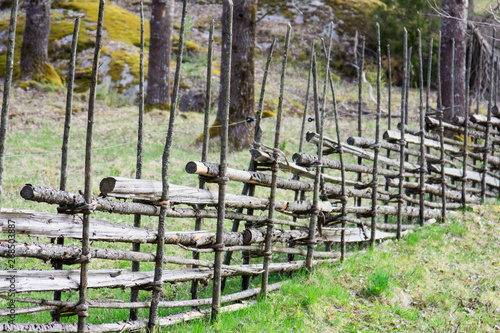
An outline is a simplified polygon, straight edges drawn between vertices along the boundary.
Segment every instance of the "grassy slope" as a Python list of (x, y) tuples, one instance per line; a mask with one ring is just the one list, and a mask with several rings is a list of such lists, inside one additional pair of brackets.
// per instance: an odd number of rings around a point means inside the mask
[[(223, 314), (215, 327), (217, 331), (232, 332), (385, 332), (389, 331), (408, 332), (491, 332), (500, 330), (500, 247), (498, 242), (500, 227), (496, 215), (499, 210), (498, 206), (487, 206), (453, 219), (444, 225), (439, 225), (417, 230), (402, 242), (388, 241), (372, 251), (347, 260), (342, 265), (325, 265), (317, 268), (311, 276), (300, 274), (285, 284), (281, 292), (270, 296), (267, 301), (236, 313)], [(210, 332), (214, 329), (207, 325), (205, 321), (195, 321), (172, 329), (179, 332)]]

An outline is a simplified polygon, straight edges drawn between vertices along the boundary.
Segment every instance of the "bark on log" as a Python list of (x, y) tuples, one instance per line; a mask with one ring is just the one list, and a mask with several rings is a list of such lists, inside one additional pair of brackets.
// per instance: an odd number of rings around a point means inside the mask
[[(383, 136), (384, 140), (393, 141), (400, 140), (401, 135), (399, 131), (391, 131), (387, 130), (389, 131), (384, 132)], [(409, 143), (416, 144), (420, 144), (420, 137), (410, 134), (405, 134), (405, 140)], [(436, 149), (440, 149), (440, 143), (437, 141), (426, 139), (424, 142), (425, 146)], [(456, 153), (460, 152), (460, 148), (449, 144), (445, 144), (445, 150)]]
[[(41, 213), (27, 210), (18, 210), (2, 209), (0, 216), (0, 227), (2, 232), (8, 232), (10, 225), (14, 225), (15, 232), (21, 234), (27, 234), (32, 236), (61, 237), (81, 239), (82, 235), (82, 222), (80, 218), (76, 216), (59, 214)], [(157, 233), (143, 229), (126, 226), (102, 220), (91, 219), (90, 224), (90, 240), (97, 241), (129, 242), (140, 243), (156, 243)], [(204, 247), (215, 245), (215, 232), (194, 231), (192, 232), (166, 232), (165, 237), (165, 244)], [(273, 242), (287, 242), (294, 239), (294, 237), (306, 237), (307, 230), (283, 231), (279, 229), (275, 229), (272, 238)], [(226, 246), (231, 246), (244, 245), (243, 240), (243, 233), (239, 232), (224, 232), (224, 242)]]
[[(371, 148), (375, 144), (375, 140), (367, 138), (359, 137), (349, 137), (347, 140), (347, 144), (362, 148)], [(380, 141), (379, 146), (384, 149), (387, 149), (393, 151), (400, 152), (400, 146), (396, 144), (390, 143), (386, 141)], [(420, 157), (420, 150), (406, 148), (404, 151), (410, 155)], [(426, 157), (430, 158), (439, 159), (439, 156), (427, 153), (426, 152)]]
[[(77, 323), (65, 323), (53, 322), (46, 324), (20, 323), (13, 324), (5, 323), (0, 323), (0, 331), (7, 332), (38, 332), (42, 333), (73, 332), (77, 332)], [(98, 333), (111, 332), (136, 331), (146, 328), (149, 320), (145, 320), (129, 321), (130, 322), (123, 321), (114, 323), (100, 324), (85, 324), (85, 331)], [(158, 325), (163, 327), (185, 322), (194, 319), (203, 318), (210, 314), (210, 308), (199, 310), (190, 310), (190, 311), (163, 317), (158, 319)], [(219, 308), (221, 313), (236, 311), (254, 304), (254, 301), (243, 304), (239, 303)]]
[[(446, 175), (453, 178), (460, 179), (463, 177), (463, 171), (460, 169), (448, 168), (444, 169)], [(467, 171), (467, 180), (478, 182), (481, 182), (482, 174), (474, 171)], [(486, 175), (486, 185), (497, 188), (500, 186), (500, 180), (489, 175)], [(440, 173), (441, 171), (441, 166), (437, 165), (429, 165), (429, 170), (433, 172)]]
[[(344, 153), (348, 153), (361, 158), (373, 161), (374, 157), (374, 153), (355, 146), (343, 143), (342, 146)], [(395, 159), (388, 158), (383, 156), (379, 156), (378, 161), (383, 164), (395, 167), (399, 167), (399, 160)], [(325, 137), (324, 138), (324, 146), (332, 149), (331, 153), (335, 152), (337, 148), (337, 143), (335, 140)], [(306, 136), (307, 141), (315, 144), (319, 144), (319, 138), (318, 134), (312, 132), (308, 132)], [(405, 162), (405, 170), (418, 170), (419, 166), (413, 163)], [(324, 153), (330, 153), (328, 150)]]
[[(121, 198), (131, 198), (155, 202), (161, 200), (162, 186), (161, 182), (138, 179), (131, 179), (120, 177), (107, 177), (102, 180), (100, 184), (100, 191), (106, 196), (111, 196)], [(179, 204), (197, 205), (201, 204), (214, 206), (218, 204), (218, 192), (178, 185), (170, 184), (168, 201), (170, 205)], [(264, 210), (268, 208), (269, 200), (260, 198), (242, 195), (227, 194), (225, 202), (227, 208), (238, 208), (257, 209)], [(300, 212), (310, 212), (313, 208), (312, 203), (305, 201), (275, 201), (275, 208), (277, 211)], [(330, 211), (330, 204), (327, 202), (320, 202), (317, 208), (321, 211)]]
[[(79, 288), (80, 276), (80, 270), (55, 270), (51, 271), (41, 270), (18, 270), (15, 274), (17, 292), (50, 291), (63, 291), (76, 290)], [(131, 272), (121, 269), (105, 269), (103, 270), (89, 270), (88, 275), (88, 288), (140, 288), (149, 289), (153, 281), (153, 271), (147, 271)], [(195, 280), (210, 280), (213, 276), (213, 269), (197, 268), (195, 269), (164, 270), (162, 279), (164, 283), (170, 283), (185, 282)], [(298, 270), (304, 266), (304, 261), (294, 261), (296, 262), (278, 263), (270, 263), (269, 268), (269, 273), (288, 272)], [(0, 292), (8, 292), (11, 283), (6, 280), (13, 274), (4, 270), (0, 270)], [(233, 265), (237, 269), (239, 268), (251, 270), (262, 270), (262, 264), (252, 264), (250, 265)], [(240, 276), (245, 274), (231, 270), (222, 269), (222, 277)], [(326, 262), (337, 262), (337, 259), (330, 259), (326, 260), (316, 260), (315, 264)]]
[[(432, 194), (438, 196), (442, 196), (442, 190), (440, 186), (433, 185), (429, 184), (425, 184), (425, 190), (427, 194)], [(446, 193), (446, 198), (454, 201), (461, 202), (461, 192), (457, 191), (447, 190)], [(415, 190), (420, 188), (419, 183), (415, 182), (404, 182), (403, 185), (405, 189), (410, 189)], [(466, 198), (467, 202), (471, 203), (475, 203), (479, 202), (479, 198), (475, 196), (468, 195)], [(391, 187), (397, 187), (399, 183), (399, 179), (387, 179)]]
[[(136, 309), (149, 308), (152, 302), (134, 302), (110, 301), (99, 299), (91, 299), (88, 305), (90, 309), (100, 309), (104, 308), (111, 309)], [(211, 304), (213, 298), (206, 298), (204, 299), (183, 300), (175, 301), (162, 301), (157, 304), (159, 308), (197, 307)], [(57, 301), (41, 299), (21, 299), (9, 297), (1, 297), (8, 300), (14, 300), (22, 303), (47, 304), (46, 306), (51, 308), (46, 310), (56, 309), (61, 307), (70, 308), (77, 306), (78, 302)], [(249, 289), (244, 291), (222, 296), (221, 299), (221, 303), (227, 303), (237, 301), (255, 296), (259, 293), (261, 288), (257, 288)], [(269, 291), (274, 291), (280, 289), (284, 282), (278, 282), (268, 285)], [(32, 309), (32, 311), (26, 313), (45, 311), (41, 309), (36, 311), (36, 307), (16, 308), (16, 314), (20, 314), (20, 309)], [(0, 316), (9, 315), (10, 309), (0, 310)]]
[[(63, 205), (84, 204), (83, 196), (76, 194), (59, 190), (49, 187), (44, 187), (27, 184), (21, 192), (21, 196), (27, 200)], [(137, 214), (153, 216), (159, 216), (160, 207), (143, 203), (115, 201), (94, 197), (92, 204), (96, 211), (101, 211), (120, 214)], [(217, 218), (217, 210), (188, 209), (172, 208), (167, 211), (167, 217), (182, 218), (195, 218), (199, 217), (208, 218)], [(250, 215), (228, 211), (226, 211), (225, 217), (228, 219), (238, 219), (244, 221), (257, 222), (261, 222), (267, 219), (267, 217)], [(298, 227), (306, 227), (305, 225), (285, 220), (277, 220), (276, 223)]]

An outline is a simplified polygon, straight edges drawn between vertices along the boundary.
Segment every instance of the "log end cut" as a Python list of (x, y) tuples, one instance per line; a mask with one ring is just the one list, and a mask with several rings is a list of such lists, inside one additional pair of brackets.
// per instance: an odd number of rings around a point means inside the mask
[(102, 179), (99, 186), (100, 188), (101, 193), (106, 196), (109, 193), (113, 192), (116, 184), (116, 179), (113, 177), (107, 177), (103, 179)]
[(20, 193), (21, 197), (26, 200), (30, 200), (34, 198), (34, 189), (32, 185), (30, 184), (26, 184), (22, 189)]

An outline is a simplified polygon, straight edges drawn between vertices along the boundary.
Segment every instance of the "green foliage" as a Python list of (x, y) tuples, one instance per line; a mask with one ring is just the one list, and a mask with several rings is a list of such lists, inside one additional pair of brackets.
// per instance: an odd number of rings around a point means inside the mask
[[(403, 60), (404, 48), (403, 42), (404, 36), (404, 27), (408, 32), (408, 47), (412, 47), (412, 76), (414, 82), (418, 82), (418, 29), (420, 29), (422, 37), (422, 49), (424, 60), (424, 74), (427, 70), (427, 57), (430, 41), (433, 37), (433, 53), (437, 55), (438, 39), (438, 34), (440, 27), (440, 19), (432, 15), (433, 12), (427, 0), (381, 0), (386, 6), (379, 6), (372, 11), (373, 17), (371, 35), (367, 40), (367, 47), (376, 49), (376, 35), (375, 22), (380, 22), (382, 54), (386, 54), (386, 47), (390, 44), (391, 52), (392, 80), (399, 84), (402, 79)], [(437, 56), (433, 56), (433, 67), (437, 60)], [(433, 73), (436, 73), (435, 68), (433, 68)], [(384, 61), (387, 66), (386, 57)], [(423, 76), (425, 81), (426, 75)]]
[(376, 271), (368, 278), (367, 285), (364, 291), (364, 294), (369, 297), (372, 296), (379, 296), (386, 291), (387, 291), (390, 285), (391, 274), (391, 270), (386, 268), (381, 269)]

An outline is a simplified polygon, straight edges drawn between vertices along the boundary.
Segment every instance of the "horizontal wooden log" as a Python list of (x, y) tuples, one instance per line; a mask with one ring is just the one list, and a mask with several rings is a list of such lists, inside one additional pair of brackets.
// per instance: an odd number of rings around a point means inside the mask
[[(425, 183), (425, 190), (427, 194), (432, 194), (438, 196), (442, 196), (442, 190), (440, 186)], [(461, 202), (462, 195), (460, 191), (447, 190), (445, 193), (447, 199), (452, 200), (457, 202)], [(415, 190), (420, 189), (420, 184), (417, 182), (407, 182), (405, 181), (402, 186), (406, 189)], [(477, 196), (467, 195), (466, 198), (466, 202), (471, 203), (475, 203), (479, 202), (479, 198)], [(399, 186), (399, 179), (392, 179), (388, 178), (387, 180), (391, 187), (395, 187)]]
[[(78, 327), (76, 323), (68, 323), (53, 322), (46, 324), (20, 323), (11, 324), (7, 323), (0, 323), (0, 331), (5, 332), (38, 332), (43, 333), (70, 332), (77, 332)], [(129, 322), (123, 321), (114, 323), (98, 324), (85, 324), (85, 331), (97, 333), (112, 332), (137, 331), (147, 328), (148, 320), (130, 321)], [(158, 321), (158, 326), (163, 327), (169, 326), (195, 319), (203, 318), (209, 315), (211, 308), (197, 310), (192, 310), (159, 318)], [(226, 306), (220, 308), (221, 313), (240, 310), (252, 305), (256, 302), (254, 301), (243, 303), (239, 303)]]
[[(23, 188), (22, 195), (24, 199), (39, 202), (45, 202), (51, 204), (56, 204), (65, 206), (74, 204), (79, 205), (84, 203), (84, 199), (82, 195), (59, 190), (49, 187), (28, 184)], [(93, 207), (98, 211), (121, 214), (136, 214), (152, 216), (159, 216), (160, 206), (143, 203), (134, 202), (114, 201), (103, 198), (93, 197)], [(169, 207), (167, 210), (167, 217), (178, 218), (217, 218), (217, 210), (195, 209), (186, 209)], [(265, 221), (268, 217), (262, 216), (248, 215), (227, 210), (225, 216), (228, 219), (235, 219), (252, 222), (260, 222)], [(307, 227), (307, 225), (286, 220), (278, 220), (278, 224), (288, 225), (298, 227)]]
[[(21, 314), (20, 311), (26, 309), (23, 313), (28, 313), (39, 312), (61, 308), (74, 308), (79, 302), (57, 301), (53, 300), (21, 298), (7, 297), (0, 295), (0, 298), (11, 300), (21, 303), (40, 304), (44, 304), (43, 306), (35, 307), (28, 307), (16, 308), (16, 314)], [(88, 303), (89, 309), (139, 309), (150, 308), (151, 302), (125, 302), (118, 300), (91, 299)], [(212, 303), (212, 298), (207, 298), (203, 299), (184, 300), (172, 301), (160, 301), (157, 306), (160, 308), (195, 307), (209, 305)], [(227, 303), (249, 298), (257, 295), (261, 290), (261, 288), (253, 288), (244, 291), (221, 296), (221, 303)], [(278, 282), (269, 285), (267, 290), (271, 292), (280, 289), (284, 282)], [(0, 310), (0, 316), (9, 316), (10, 309)], [(37, 308), (48, 307), (45, 309), (39, 309)]]
[[(372, 212), (372, 208), (367, 206), (347, 206), (346, 209), (347, 214), (357, 214), (362, 215), (371, 216)], [(383, 215), (397, 215), (397, 207), (389, 206), (377, 206), (377, 213)], [(418, 217), (420, 212), (419, 207), (404, 206), (402, 209), (402, 215), (412, 217)], [(434, 218), (439, 217), (441, 213), (441, 209), (425, 209), (425, 216), (428, 218)], [(343, 207), (334, 207), (333, 212), (340, 213)]]
[[(445, 167), (444, 171), (446, 175), (453, 178), (460, 179), (463, 177), (463, 170), (461, 169), (447, 168)], [(467, 180), (470, 181), (481, 182), (482, 177), (481, 173), (469, 170), (466, 174), (467, 176)], [(486, 175), (486, 185), (497, 188), (500, 186), (500, 180), (489, 175)], [(428, 167), (430, 171), (438, 173), (442, 172), (441, 171), (441, 166), (437, 165), (429, 165)]]
[[(162, 191), (162, 183), (157, 181), (144, 180), (140, 179), (132, 179), (120, 177), (107, 177), (102, 180), (100, 184), (101, 193), (106, 196), (111, 196), (119, 198), (131, 198), (156, 202), (161, 199)], [(190, 205), (199, 204), (215, 206), (218, 204), (218, 192), (178, 185), (170, 184), (168, 201), (169, 205), (178, 204), (188, 204)], [(263, 210), (268, 209), (269, 204), (269, 200), (244, 195), (226, 194), (226, 207), (231, 208), (243, 208)], [(275, 201), (275, 210), (279, 211), (296, 212), (309, 212), (313, 209), (312, 202), (304, 201)], [(330, 211), (330, 204), (327, 202), (319, 202), (317, 208), (321, 211)]]
[[(304, 167), (300, 166), (293, 162), (288, 162), (281, 158), (278, 158), (278, 164), (281, 170), (290, 172), (298, 176), (305, 178), (314, 179), (315, 177), (315, 171), (311, 171)], [(262, 150), (252, 148), (250, 151), (255, 161), (264, 165), (273, 163), (274, 159), (272, 155)], [(335, 177), (325, 174), (324, 173), (322, 177), (325, 182), (337, 184), (342, 184), (342, 179), (339, 177)], [(346, 179), (345, 181), (346, 185), (351, 186), (363, 186), (367, 184), (359, 181), (355, 181)]]
[[(52, 291), (62, 291), (77, 290), (79, 287), (80, 275), (80, 270), (17, 270), (15, 274), (17, 292)], [(105, 269), (101, 270), (89, 270), (88, 275), (88, 288), (148, 288), (153, 283), (154, 271), (147, 271), (131, 272), (121, 269)], [(174, 283), (191, 281), (196, 280), (210, 280), (213, 276), (213, 270), (205, 268), (197, 268), (195, 269), (163, 270), (162, 283)], [(268, 272), (272, 273), (296, 271), (304, 266), (304, 260), (284, 263), (270, 263)], [(8, 281), (13, 274), (5, 270), (0, 270), (0, 292), (8, 292), (10, 284)], [(262, 270), (262, 264), (252, 264), (250, 265), (232, 265), (236, 268), (240, 268), (251, 270)], [(245, 275), (244, 273), (222, 269), (222, 276), (225, 277)], [(315, 264), (326, 262), (336, 262), (338, 259), (330, 259), (326, 260), (316, 260)]]
[[(464, 134), (465, 131), (462, 125), (458, 125), (450, 123), (443, 122), (443, 129), (451, 131), (455, 133)], [(480, 139), (485, 137), (485, 133), (478, 128), (477, 130), (470, 128), (468, 131), (468, 136), (475, 139)], [(426, 117), (425, 120), (428, 127), (435, 130), (439, 127), (439, 120), (431, 117)], [(460, 145), (460, 142), (451, 138), (444, 137), (446, 143), (456, 145)], [(439, 136), (435, 132), (430, 134), (434, 136)], [(474, 123), (471, 124), (474, 126)], [(435, 138), (432, 139), (436, 140)]]
[[(399, 141), (401, 136), (400, 131), (396, 131), (386, 130), (383, 135), (384, 140), (393, 141)], [(424, 139), (424, 146), (432, 148), (437, 149), (441, 148), (440, 142), (434, 140), (428, 139)], [(416, 144), (420, 144), (420, 137), (410, 134), (405, 134), (405, 141), (409, 143)], [(448, 144), (444, 144), (444, 150), (456, 153), (460, 152), (460, 148), (456, 146)]]
[[(61, 237), (77, 239), (81, 239), (82, 235), (82, 222), (80, 218), (76, 216), (61, 214), (40, 213), (35, 211), (23, 210), (2, 209), (0, 216), (0, 226), (3, 233), (8, 231), (11, 224), (16, 233), (39, 237)], [(147, 243), (155, 243), (158, 235), (154, 232), (139, 228), (131, 227), (101, 220), (90, 219), (90, 234), (89, 239), (92, 241), (101, 241)], [(165, 244), (181, 244), (187, 246), (211, 246), (215, 244), (215, 233), (203, 231), (195, 231), (191, 232), (165, 232)], [(226, 246), (243, 245), (243, 233), (239, 232), (226, 232), (222, 235)], [(303, 230), (295, 230), (292, 236), (288, 231), (283, 232), (279, 229), (275, 229), (276, 233), (272, 232), (274, 241), (283, 240), (283, 242), (287, 242), (293, 239), (293, 235), (306, 232)]]
[[(485, 138), (485, 135), (486, 129), (484, 126), (477, 123), (472, 122), (469, 117), (469, 120), (468, 124), (469, 128), (478, 132), (477, 134), (477, 138)], [(452, 118), (451, 123), (456, 126), (464, 127), (465, 125), (465, 117), (456, 116)], [(500, 138), (500, 137), (497, 136), (500, 135), (500, 132), (493, 128), (490, 128), (490, 139), (493, 139), (494, 142), (497, 142)]]
[[(342, 148), (344, 153), (348, 153), (353, 155), (364, 159), (373, 161), (374, 157), (374, 153), (358, 147), (343, 143)], [(399, 168), (399, 160), (395, 159), (388, 158), (384, 156), (378, 156), (379, 163), (384, 164), (390, 166)], [(324, 137), (323, 145), (327, 148), (330, 148), (334, 151), (336, 151), (338, 146), (337, 141), (327, 137)], [(313, 132), (307, 132), (306, 137), (307, 141), (315, 144), (319, 144), (319, 135)], [(413, 163), (405, 162), (405, 169), (409, 171), (415, 171), (419, 169), (419, 166)], [(326, 150), (325, 153), (329, 153)]]
[[(471, 114), (470, 120), (474, 123), (476, 123), (482, 125), (486, 125), (488, 120), (489, 119), (485, 116), (480, 114), (473, 114), (472, 116)], [(496, 117), (491, 117), (491, 126), (498, 128), (500, 127), (500, 119)]]
[[(375, 143), (374, 139), (365, 138), (361, 137), (349, 137), (347, 140), (347, 144), (362, 148), (372, 148)], [(379, 145), (381, 148), (397, 152), (401, 151), (400, 150), (400, 145), (381, 140), (379, 141)], [(409, 155), (420, 157), (420, 151), (415, 149), (405, 148), (405, 152)], [(436, 155), (430, 153), (426, 153), (426, 158), (432, 158), (439, 159), (440, 157)]]
[[(46, 261), (59, 261), (66, 265), (76, 264), (81, 263), (81, 258), (82, 252), (81, 247), (50, 244), (26, 243), (9, 243), (5, 241), (0, 241), (0, 257), (8, 258), (13, 255), (9, 252), (9, 246), (14, 245), (14, 257), (27, 257), (40, 259)], [(155, 255), (149, 253), (119, 250), (91, 247), (90, 252), (91, 258), (96, 259), (119, 260), (123, 260), (143, 262), (155, 262)], [(163, 261), (165, 263), (184, 265), (194, 265), (212, 268), (214, 264), (213, 261), (201, 260), (187, 258), (168, 256), (164, 256)], [(241, 272), (247, 274), (259, 274), (261, 271), (253, 271), (244, 268)], [(231, 270), (236, 269), (240, 270), (240, 268), (232, 267), (228, 265), (222, 265), (222, 268)]]

